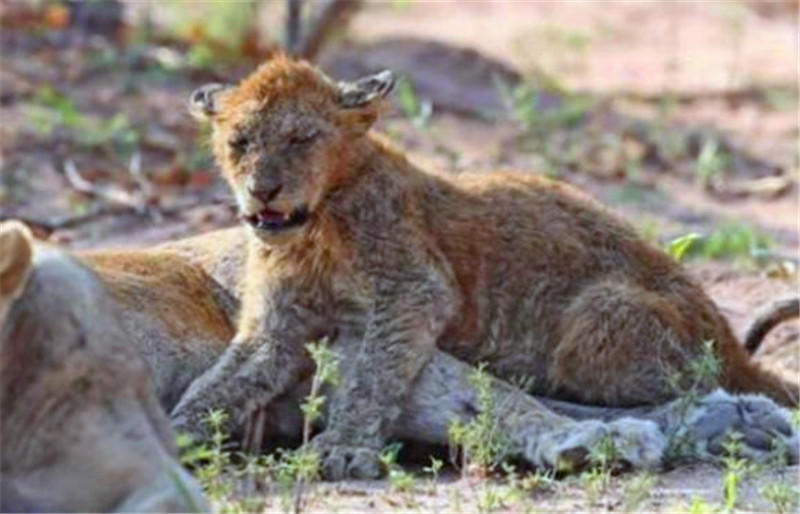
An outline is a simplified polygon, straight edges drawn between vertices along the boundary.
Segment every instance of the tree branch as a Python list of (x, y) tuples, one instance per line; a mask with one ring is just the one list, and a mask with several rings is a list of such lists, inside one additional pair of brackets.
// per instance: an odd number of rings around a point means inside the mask
[(295, 55), (297, 54), (301, 43), (301, 26), (302, 0), (287, 0), (287, 13), (285, 33), (285, 47), (288, 53)]
[(305, 31), (305, 36), (300, 43), (297, 54), (305, 59), (312, 60), (316, 58), (324, 44), (338, 27), (345, 26), (360, 4), (360, 0), (328, 0), (318, 4), (322, 4), (318, 13), (309, 24), (309, 30)]

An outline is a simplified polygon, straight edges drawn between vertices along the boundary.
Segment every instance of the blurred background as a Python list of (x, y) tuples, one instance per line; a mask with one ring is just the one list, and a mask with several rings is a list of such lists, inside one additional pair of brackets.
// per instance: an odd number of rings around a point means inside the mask
[[(411, 153), (413, 158), (448, 173), (512, 168), (576, 183), (631, 221), (647, 239), (688, 262), (738, 328), (759, 304), (795, 288), (798, 258), (798, 1), (574, 2), (291, 0), (216, 2), (167, 1), (11, 1), (0, 4), (0, 120), (0, 217), (24, 218), (41, 237), (74, 247), (148, 244), (236, 223), (235, 210), (207, 149), (206, 131), (187, 115), (187, 98), (194, 88), (210, 81), (234, 82), (281, 49), (313, 60), (338, 79), (389, 68), (402, 76), (381, 129)], [(764, 351), (775, 366), (797, 371), (796, 326), (777, 331)]]

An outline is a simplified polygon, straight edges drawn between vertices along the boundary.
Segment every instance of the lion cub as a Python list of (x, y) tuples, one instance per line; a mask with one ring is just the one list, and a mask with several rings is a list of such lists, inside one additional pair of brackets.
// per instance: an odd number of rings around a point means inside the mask
[(378, 117), (381, 101), (393, 87), (393, 75), (387, 71), (353, 82), (335, 82), (306, 62), (276, 56), (236, 86), (208, 85), (192, 93), (193, 113), (213, 123), (213, 152), (237, 198), (243, 223), (250, 227), (249, 254), (237, 338), (219, 362), (192, 385), (172, 414), (179, 427), (195, 431), (206, 408), (223, 406), (238, 417), (284, 393), (313, 370), (304, 345), (325, 335), (335, 344), (350, 344), (354, 348), (344, 366), (344, 379), (333, 396), (327, 429), (315, 439), (329, 477), (370, 476), (377, 472), (377, 454), (389, 437), (412, 384), (437, 347), (469, 363), (484, 362), (497, 377), (529, 379), (536, 393), (591, 404), (626, 406), (663, 403), (676, 395), (670, 379), (701, 353), (704, 341), (713, 341), (722, 363), (721, 385), (734, 392), (761, 392), (785, 404), (797, 404), (798, 388), (754, 367), (711, 301), (667, 255), (641, 241), (633, 230), (564, 184), (517, 174), (448, 178), (419, 169), (369, 130)]

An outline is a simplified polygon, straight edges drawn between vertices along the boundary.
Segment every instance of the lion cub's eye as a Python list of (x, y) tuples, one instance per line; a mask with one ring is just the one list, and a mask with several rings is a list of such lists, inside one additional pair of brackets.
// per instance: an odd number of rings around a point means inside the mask
[(246, 151), (250, 143), (250, 140), (247, 135), (243, 134), (236, 134), (229, 139), (228, 144), (232, 150), (238, 153), (242, 153)]

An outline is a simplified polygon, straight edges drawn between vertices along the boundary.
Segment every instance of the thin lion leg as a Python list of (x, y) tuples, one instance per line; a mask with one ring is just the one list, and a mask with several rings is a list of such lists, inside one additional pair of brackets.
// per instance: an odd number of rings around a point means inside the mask
[[(499, 379), (491, 378), (493, 418), (497, 420), (497, 428), (507, 443), (504, 456), (521, 458), (536, 467), (578, 469), (584, 464), (588, 455), (596, 445), (610, 438), (615, 444), (621, 462), (636, 468), (651, 468), (659, 465), (665, 448), (665, 439), (655, 422), (642, 419), (620, 418), (608, 422), (595, 419), (578, 420), (556, 413), (535, 398)], [(453, 421), (470, 422), (480, 411), (479, 395), (472, 378), (475, 368), (437, 349), (416, 379), (406, 399), (393, 438), (444, 445), (449, 443), (449, 431)], [(299, 407), (309, 389), (307, 381), (271, 404), (265, 417), (269, 425), (264, 431), (271, 438), (298, 438), (303, 427)]]
[(690, 457), (705, 460), (717, 460), (725, 454), (724, 442), (735, 433), (741, 434), (742, 452), (754, 460), (763, 460), (771, 457), (777, 451), (784, 451), (788, 463), (797, 463), (800, 446), (797, 431), (792, 428), (788, 411), (766, 397), (759, 395), (734, 395), (719, 389), (696, 400), (680, 398), (662, 405), (631, 408), (611, 407), (583, 405), (545, 398), (538, 398), (545, 406), (562, 415), (581, 420), (597, 419), (609, 422), (626, 417), (647, 420), (655, 422), (677, 451), (676, 457)]
[[(574, 470), (584, 464), (590, 452), (605, 439), (614, 441), (620, 461), (637, 468), (651, 468), (660, 464), (666, 441), (655, 423), (648, 420), (623, 418), (608, 422), (597, 420), (576, 420), (557, 414), (521, 390), (493, 377), (491, 384), (493, 416), (507, 442), (506, 456), (521, 457), (534, 466), (551, 468), (565, 466)], [(398, 426), (396, 437), (430, 443), (447, 444), (450, 425), (456, 420), (470, 421), (482, 410), (475, 384), (471, 378), (474, 368), (445, 353), (437, 351), (419, 376), (406, 402)]]

